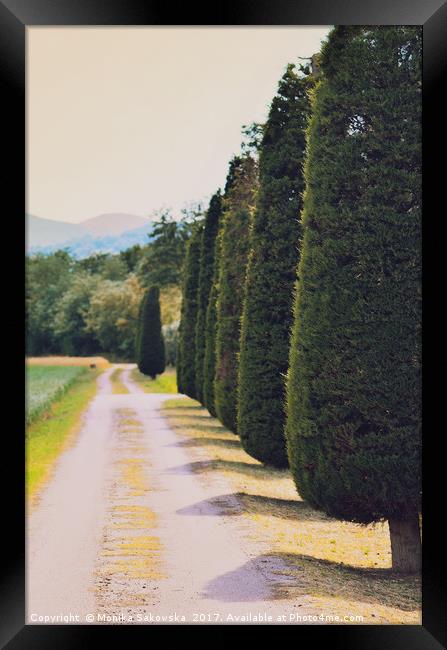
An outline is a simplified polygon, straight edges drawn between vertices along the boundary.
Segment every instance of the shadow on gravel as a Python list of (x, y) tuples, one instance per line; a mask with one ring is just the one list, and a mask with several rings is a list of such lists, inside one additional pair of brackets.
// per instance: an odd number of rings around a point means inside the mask
[(245, 513), (258, 514), (299, 521), (307, 520), (320, 521), (330, 519), (324, 513), (316, 511), (302, 501), (289, 500), (248, 494), (241, 492), (225, 495), (220, 495), (197, 503), (177, 511), (179, 515), (228, 516), (240, 515)]
[[(294, 599), (303, 596), (312, 596), (334, 598), (344, 597), (352, 601), (368, 603), (380, 606), (387, 606), (410, 612), (420, 608), (420, 577), (397, 576), (389, 569), (378, 569), (356, 568), (339, 563), (319, 559), (304, 555), (283, 553), (262, 554), (233, 571), (219, 576), (208, 583), (205, 592), (205, 597), (226, 602), (243, 602), (263, 600)], [(268, 595), (262, 587), (263, 582), (269, 586)]]
[(236, 472), (241, 473), (261, 479), (272, 479), (271, 470), (266, 470), (266, 468), (260, 464), (246, 463), (244, 462), (230, 461), (219, 459), (214, 460), (200, 461), (196, 461), (179, 466), (169, 468), (166, 472), (173, 474), (201, 473), (219, 470)]
[[(236, 449), (240, 449), (241, 445), (239, 440), (233, 440), (224, 438), (208, 437), (210, 438), (198, 437), (196, 438), (191, 438), (183, 440), (168, 446), (177, 447), (192, 447), (213, 446), (217, 446), (227, 448)], [(216, 426), (216, 433), (220, 432)], [(194, 427), (197, 429), (200, 427)]]

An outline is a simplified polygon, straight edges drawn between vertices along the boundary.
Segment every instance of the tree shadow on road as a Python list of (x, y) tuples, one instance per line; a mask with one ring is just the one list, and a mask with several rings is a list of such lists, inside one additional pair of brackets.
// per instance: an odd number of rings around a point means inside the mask
[[(169, 446), (180, 447), (192, 447), (213, 446), (224, 447), (222, 448), (240, 449), (241, 445), (239, 440), (234, 440), (225, 438), (213, 437), (196, 437), (180, 441)], [(194, 427), (197, 429), (199, 427)]]
[[(272, 480), (272, 468), (267, 468), (260, 464), (235, 461), (230, 461), (222, 459), (214, 459), (212, 460), (196, 461), (179, 466), (168, 468), (168, 473), (176, 474), (195, 473), (199, 474), (207, 472), (220, 470), (237, 472), (260, 479)], [(278, 470), (278, 478), (282, 478), (285, 474), (285, 471)]]
[[(338, 598), (381, 606), (385, 605), (406, 612), (411, 612), (420, 608), (420, 577), (397, 576), (389, 569), (356, 568), (339, 563), (298, 554), (282, 553), (269, 553), (258, 556), (235, 570), (217, 577), (206, 585), (205, 597), (223, 602), (248, 602), (299, 599), (306, 596), (331, 599)], [(265, 584), (269, 590), (267, 596)]]
[(233, 516), (247, 513), (273, 516), (280, 518), (300, 521), (307, 520), (321, 521), (330, 519), (323, 513), (315, 510), (301, 500), (288, 500), (238, 492), (225, 495), (221, 495), (207, 499), (177, 511), (177, 514), (186, 515), (221, 516)]

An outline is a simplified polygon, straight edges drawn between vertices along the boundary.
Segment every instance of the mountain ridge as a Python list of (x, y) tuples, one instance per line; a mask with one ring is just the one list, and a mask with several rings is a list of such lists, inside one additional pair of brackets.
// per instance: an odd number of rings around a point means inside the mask
[(73, 257), (81, 259), (95, 253), (117, 253), (137, 244), (142, 245), (147, 244), (154, 224), (150, 220), (135, 216), (122, 213), (106, 213), (88, 220), (88, 228), (82, 229), (82, 224), (71, 224), (55, 220), (46, 219), (32, 215), (26, 215), (27, 229), (27, 253), (31, 255), (36, 254), (49, 254), (61, 249), (67, 250)]
[(104, 213), (88, 219), (79, 223), (80, 227), (86, 232), (94, 236), (119, 235), (123, 233), (146, 225), (149, 221), (148, 219), (135, 215), (124, 213)]

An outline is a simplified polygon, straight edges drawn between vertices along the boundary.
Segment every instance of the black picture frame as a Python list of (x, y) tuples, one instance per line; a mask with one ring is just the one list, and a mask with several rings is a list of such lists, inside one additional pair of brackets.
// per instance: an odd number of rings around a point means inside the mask
[[(447, 4), (439, 0), (303, 0), (267, 0), (209, 3), (200, 7), (184, 4), (179, 6), (147, 0), (0, 0), (0, 69), (4, 115), (2, 132), (9, 142), (3, 148), (2, 205), (8, 204), (9, 228), (7, 246), (14, 254), (2, 276), (9, 289), (15, 284), (20, 285), (8, 293), (8, 316), (3, 315), (7, 326), (8, 340), (15, 340), (15, 345), (7, 345), (8, 385), (18, 392), (23, 383), (22, 360), (18, 358), (21, 336), (18, 316), (23, 308), (21, 288), (24, 273), (21, 259), (17, 252), (23, 244), (25, 148), (25, 28), (34, 25), (321, 25), (348, 24), (415, 24), (423, 26), (423, 74), (424, 242), (424, 328), (431, 311), (439, 311), (431, 281), (437, 275), (435, 263), (443, 261), (442, 252), (443, 240), (433, 235), (433, 229), (442, 213), (445, 165), (436, 163), (445, 159), (445, 146), (442, 139), (445, 108), (441, 98), (442, 81), (447, 59)], [(445, 553), (442, 531), (443, 457), (440, 450), (444, 431), (435, 425), (432, 408), (442, 401), (441, 392), (436, 393), (431, 371), (430, 357), (438, 353), (437, 346), (425, 345), (428, 336), (424, 333), (424, 433), (423, 456), (424, 500), (423, 591), (423, 617), (421, 626), (300, 626), (294, 629), (295, 643), (327, 643), (332, 647), (380, 650), (402, 648), (406, 650), (437, 649), (447, 645), (447, 619)], [(148, 640), (148, 626), (29, 626), (24, 624), (25, 608), (24, 464), (24, 443), (21, 439), (19, 420), (21, 397), (12, 425), (4, 429), (2, 510), (7, 529), (2, 536), (3, 555), (0, 595), (1, 647), (31, 649), (104, 647), (105, 635), (112, 633), (114, 643), (127, 642), (129, 635)]]

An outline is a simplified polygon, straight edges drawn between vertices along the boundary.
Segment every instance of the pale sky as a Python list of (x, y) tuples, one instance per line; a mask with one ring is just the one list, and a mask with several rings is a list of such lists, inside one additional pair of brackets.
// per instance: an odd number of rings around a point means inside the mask
[(77, 27), (27, 27), (27, 213), (46, 218), (77, 222), (108, 212), (123, 212), (145, 216), (164, 206), (178, 212), (185, 204), (206, 199), (224, 183), (230, 158), (240, 150), (242, 124), (265, 120), (271, 100), (287, 64), (317, 52), (330, 27), (176, 27)]

